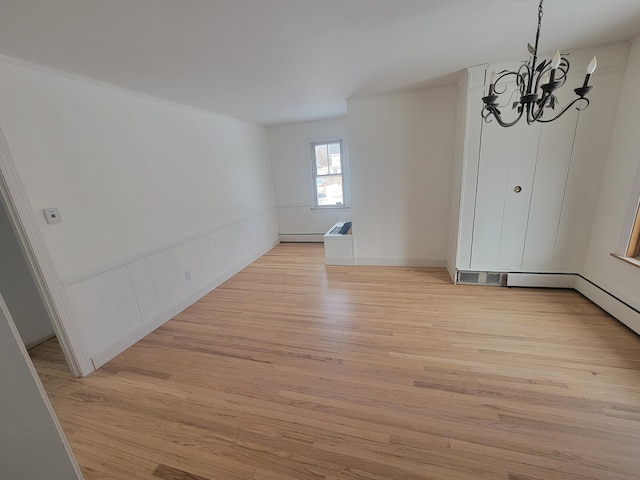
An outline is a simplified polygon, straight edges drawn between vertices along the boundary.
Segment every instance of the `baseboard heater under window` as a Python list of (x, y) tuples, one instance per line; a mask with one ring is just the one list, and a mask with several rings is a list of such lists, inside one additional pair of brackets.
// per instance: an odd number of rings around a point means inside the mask
[(279, 241), (285, 243), (289, 242), (294, 243), (323, 243), (323, 233), (315, 233), (307, 234), (309, 233), (301, 234), (292, 234), (279, 234)]

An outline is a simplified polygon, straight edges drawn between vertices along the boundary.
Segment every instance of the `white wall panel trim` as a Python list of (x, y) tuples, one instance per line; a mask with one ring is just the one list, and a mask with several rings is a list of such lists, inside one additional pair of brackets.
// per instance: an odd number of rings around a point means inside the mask
[(66, 287), (116, 268), (129, 264), (150, 256), (207, 236), (213, 233), (218, 232), (230, 227), (238, 225), (249, 220), (258, 218), (268, 213), (276, 214), (276, 208), (270, 208), (249, 216), (243, 217), (235, 221), (216, 226), (216, 227), (173, 241), (133, 255), (116, 260), (73, 274), (66, 276), (61, 279), (63, 285)]
[(234, 266), (221, 276), (217, 277), (214, 281), (197, 291), (189, 295), (172, 306), (161, 312), (152, 319), (97, 353), (91, 356), (92, 361), (95, 369), (100, 367), (162, 325), (172, 318), (242, 270), (248, 265), (259, 258), (273, 248), (278, 243), (275, 242), (249, 257), (246, 261)]

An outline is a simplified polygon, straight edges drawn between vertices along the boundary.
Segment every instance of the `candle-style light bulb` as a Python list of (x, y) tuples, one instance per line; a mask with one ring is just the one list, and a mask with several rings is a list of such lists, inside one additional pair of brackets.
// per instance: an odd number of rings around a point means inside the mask
[(595, 71), (597, 67), (597, 58), (594, 56), (587, 68), (587, 72), (583, 86), (584, 89), (588, 86), (591, 76)]
[(550, 72), (546, 72), (541, 78), (540, 83), (542, 85), (548, 84), (550, 80), (549, 73)]
[(556, 69), (559, 67), (561, 60), (561, 55), (558, 49), (552, 60), (551, 65), (550, 65), (552, 69)]
[(496, 72), (494, 71), (491, 72), (489, 79), (489, 94), (490, 96), (494, 94), (494, 88), (496, 77)]
[(549, 83), (553, 83), (555, 80), (555, 76), (556, 70), (559, 66), (561, 61), (561, 55), (559, 51), (558, 49), (552, 60), (550, 64), (551, 71), (550, 72), (550, 79)]

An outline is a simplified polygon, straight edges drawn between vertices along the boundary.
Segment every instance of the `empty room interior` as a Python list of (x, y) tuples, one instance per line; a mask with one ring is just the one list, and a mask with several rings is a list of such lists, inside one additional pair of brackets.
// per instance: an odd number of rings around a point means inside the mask
[(0, 443), (0, 478), (20, 480), (244, 480), (630, 480), (640, 478), (640, 7), (638, 0), (434, 0), (56, 0), (0, 0)]

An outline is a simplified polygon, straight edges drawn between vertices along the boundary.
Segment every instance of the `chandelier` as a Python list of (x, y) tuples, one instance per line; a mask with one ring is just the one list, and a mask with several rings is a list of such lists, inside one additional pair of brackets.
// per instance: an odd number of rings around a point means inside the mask
[[(531, 56), (529, 60), (523, 63), (517, 71), (510, 71), (492, 72), (490, 76), (488, 95), (482, 98), (483, 103), (482, 116), (486, 122), (491, 122), (494, 118), (501, 127), (510, 127), (516, 124), (524, 117), (529, 125), (535, 122), (549, 123), (559, 118), (574, 105), (580, 111), (586, 109), (590, 102), (586, 96), (594, 87), (589, 85), (590, 78), (597, 66), (597, 60), (595, 56), (587, 67), (587, 72), (583, 86), (573, 89), (577, 97), (558, 112), (555, 111), (558, 101), (554, 92), (565, 84), (570, 67), (569, 60), (558, 51), (551, 60), (538, 60), (538, 49), (543, 13), (543, 0), (540, 0), (538, 11), (538, 24), (534, 48), (528, 43), (528, 49)], [(508, 102), (513, 101), (515, 94), (520, 96), (512, 103), (512, 107), (516, 112), (516, 118), (510, 121), (503, 119), (500, 109), (499, 96), (507, 93), (507, 83), (515, 80), (516, 91), (510, 94)]]

